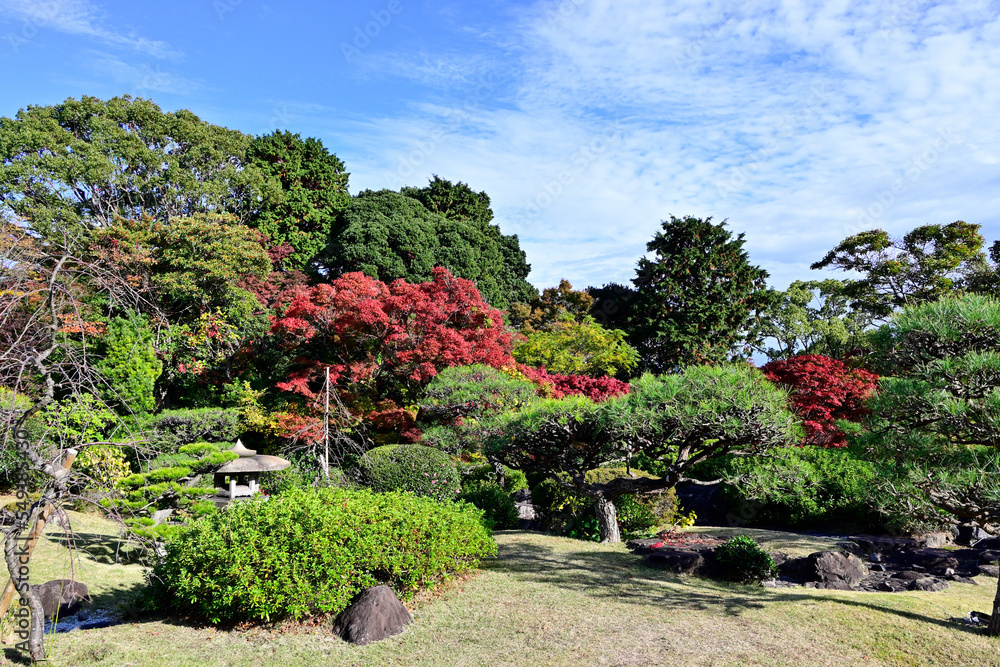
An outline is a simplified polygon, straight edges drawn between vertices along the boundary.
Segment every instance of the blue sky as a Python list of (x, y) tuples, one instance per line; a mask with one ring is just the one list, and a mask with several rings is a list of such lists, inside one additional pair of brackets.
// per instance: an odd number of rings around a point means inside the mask
[(351, 190), (425, 184), (432, 173), (489, 192), (502, 231), (518, 234), (533, 268), (530, 280), (541, 288), (567, 278), (577, 287), (629, 280), (648, 240), (670, 214), (728, 219), (731, 231), (745, 233), (751, 260), (769, 270), (773, 287), (785, 288), (791, 280), (826, 277), (807, 268), (846, 235), (877, 226), (899, 235), (921, 224), (963, 221), (980, 224), (989, 244), (1000, 236), (1000, 3), (975, 0), (868, 2), (581, 0), (522, 2), (411, 0), (336, 2), (25, 0), (0, 0), (0, 58), (5, 65), (0, 115), (11, 116), (26, 105), (51, 104), (86, 94), (106, 98), (123, 94), (153, 98), (165, 110), (188, 108), (205, 120), (256, 135), (282, 128), (320, 139), (351, 171)]

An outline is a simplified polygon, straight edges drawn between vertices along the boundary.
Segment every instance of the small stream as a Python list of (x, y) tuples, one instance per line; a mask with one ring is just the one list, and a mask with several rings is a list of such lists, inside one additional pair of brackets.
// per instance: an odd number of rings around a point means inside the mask
[[(75, 613), (58, 619), (56, 632), (61, 633), (77, 630), (84, 630), (102, 628), (119, 624), (123, 622), (120, 614), (114, 611), (102, 609), (83, 609)], [(48, 634), (52, 632), (53, 621), (45, 620), (45, 633)]]

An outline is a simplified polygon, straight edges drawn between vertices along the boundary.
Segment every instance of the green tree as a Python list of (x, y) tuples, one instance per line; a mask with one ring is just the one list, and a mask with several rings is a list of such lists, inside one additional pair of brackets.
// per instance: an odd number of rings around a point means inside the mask
[[(938, 522), (968, 522), (995, 527), (1000, 523), (1000, 301), (980, 295), (969, 295), (906, 307), (874, 335), (875, 358), (881, 359), (894, 376), (882, 378), (880, 391), (867, 404), (872, 413), (866, 420), (867, 430), (858, 435), (853, 444), (859, 453), (874, 462), (890, 465), (882, 476), (883, 491), (896, 502), (895, 510), (913, 520), (928, 519)], [(1000, 635), (1000, 584), (989, 629), (992, 635)]]
[(512, 290), (505, 277), (510, 273), (506, 267), (510, 248), (500, 242), (511, 237), (502, 237), (496, 227), (465, 218), (452, 218), (429, 210), (419, 201), (394, 191), (363, 191), (348, 206), (339, 220), (337, 229), (320, 260), (332, 278), (353, 271), (360, 271), (385, 283), (401, 278), (409, 282), (425, 282), (431, 280), (433, 267), (444, 266), (455, 275), (474, 281), (484, 299), (496, 307), (505, 308), (512, 300), (523, 296), (523, 290)]
[(133, 314), (130, 318), (116, 317), (110, 321), (100, 343), (99, 352), (103, 352), (102, 359), (94, 365), (102, 377), (101, 396), (107, 405), (114, 406), (120, 414), (150, 414), (156, 407), (154, 388), (157, 379), (162, 371), (162, 361), (157, 357), (153, 342), (153, 334), (145, 317)]
[(829, 279), (821, 281), (794, 281), (785, 292), (776, 292), (776, 300), (762, 321), (761, 332), (766, 337), (765, 342), (773, 341), (778, 347), (758, 348), (772, 360), (783, 359), (800, 353), (825, 355), (832, 358), (841, 359), (849, 353), (867, 345), (866, 331), (871, 325), (871, 317), (867, 312), (850, 308), (849, 299), (845, 294), (845, 281)]
[(556, 323), (568, 319), (578, 322), (583, 322), (594, 303), (594, 298), (587, 290), (574, 290), (570, 282), (564, 279), (557, 286), (544, 289), (541, 295), (526, 303), (513, 303), (509, 309), (510, 324), (526, 335), (539, 330), (547, 330)]
[(476, 192), (466, 184), (461, 182), (453, 183), (434, 175), (425, 188), (403, 187), (400, 193), (418, 200), (430, 211), (441, 213), (449, 219), (470, 221), (482, 227), (487, 235), (497, 243), (503, 258), (503, 265), (495, 280), (508, 305), (517, 302), (527, 303), (537, 296), (537, 290), (526, 280), (531, 268), (521, 247), (517, 235), (504, 235), (498, 226), (492, 224), (493, 215), (488, 194), (484, 191)]
[(710, 219), (672, 217), (646, 246), (653, 258), (640, 258), (633, 282), (637, 290), (628, 325), (632, 343), (639, 350), (646, 368), (655, 372), (667, 372), (688, 364), (722, 362), (734, 354), (749, 353), (750, 346), (760, 340), (759, 322), (761, 314), (770, 306), (774, 295), (766, 286), (767, 271), (750, 264), (747, 254), (743, 249), (744, 235), (740, 234), (734, 239), (723, 222), (715, 226)]
[(10, 118), (0, 118), (0, 203), (11, 215), (26, 220), (34, 230), (45, 235), (66, 233), (75, 228), (109, 226), (118, 217), (138, 219), (147, 214), (160, 222), (201, 212), (245, 211), (256, 203), (262, 181), (259, 171), (246, 164), (245, 154), (251, 138), (237, 131), (204, 122), (188, 110), (164, 112), (150, 100), (125, 96), (104, 101), (94, 97), (85, 96), (49, 106), (29, 106)]
[(410, 187), (401, 188), (400, 193), (420, 201), (428, 210), (439, 213), (451, 219), (467, 219), (485, 226), (493, 220), (493, 212), (490, 206), (490, 198), (485, 191), (475, 192), (467, 184), (460, 182), (454, 184), (448, 180), (442, 179), (435, 174), (427, 186), (422, 188)]
[(272, 134), (257, 137), (251, 142), (247, 151), (247, 161), (261, 171), (266, 179), (263, 188), (263, 201), (249, 224), (267, 235), (271, 244), (277, 246), (287, 243), (295, 250), (281, 261), (284, 268), (303, 270), (311, 268), (311, 263), (324, 248), (336, 222), (337, 217), (351, 199), (348, 192), (348, 175), (342, 162), (327, 150), (318, 139), (311, 138), (303, 139), (297, 134), (276, 131)]
[(626, 335), (623, 331), (605, 329), (587, 315), (579, 322), (567, 316), (566, 319), (552, 323), (547, 329), (530, 333), (513, 347), (512, 354), (519, 363), (537, 367), (544, 366), (548, 372), (559, 374), (578, 374), (594, 376), (609, 376), (628, 375), (638, 362), (638, 354), (626, 341)]
[(906, 306), (932, 301), (963, 288), (969, 276), (982, 272), (986, 265), (986, 257), (982, 250), (984, 242), (977, 225), (959, 221), (944, 225), (924, 225), (913, 230), (900, 238), (893, 238), (885, 231), (876, 229), (853, 235), (842, 241), (821, 260), (811, 265), (812, 270), (833, 267), (862, 274), (862, 278), (846, 282), (844, 294), (851, 299), (853, 308), (865, 310), (876, 319), (886, 319), (895, 311)]
[[(611, 398), (597, 405), (581, 397), (542, 401), (507, 416), (505, 423), (494, 429), (487, 441), (487, 451), (508, 466), (550, 477), (563, 486), (593, 500), (603, 541), (620, 541), (614, 500), (623, 495), (673, 488), (680, 482), (695, 481), (688, 476), (694, 465), (733, 453), (753, 456), (793, 441), (795, 418), (787, 409), (787, 394), (767, 381), (759, 370), (743, 363), (717, 366), (691, 366), (676, 374), (658, 376), (646, 375), (635, 382), (629, 395)], [(656, 479), (628, 474), (632, 457), (640, 454), (659, 462), (662, 476)], [(625, 475), (598, 482), (587, 481), (587, 472), (604, 465), (620, 465), (625, 462)]]

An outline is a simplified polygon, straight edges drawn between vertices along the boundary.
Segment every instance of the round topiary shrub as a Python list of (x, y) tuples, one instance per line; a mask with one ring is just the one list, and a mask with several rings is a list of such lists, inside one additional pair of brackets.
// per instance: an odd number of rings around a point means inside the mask
[(293, 490), (266, 500), (259, 498), (230, 505), (223, 511), (190, 523), (166, 543), (166, 557), (153, 568), (147, 599), (152, 607), (200, 616), (211, 622), (251, 620), (255, 621), (340, 613), (363, 589), (382, 584), (388, 585), (403, 599), (411, 599), (414, 593), (452, 575), (475, 568), (482, 558), (496, 555), (497, 547), (483, 521), (481, 512), (465, 503), (442, 503), (400, 492), (380, 494), (367, 490), (351, 491), (335, 488)]
[(369, 450), (358, 462), (357, 473), (360, 482), (377, 492), (404, 491), (438, 500), (453, 500), (461, 491), (460, 477), (452, 458), (440, 450), (419, 445), (386, 445)]
[(517, 528), (519, 519), (519, 514), (515, 503), (506, 490), (494, 482), (483, 482), (467, 486), (458, 498), (472, 504), (483, 511), (486, 524), (491, 530), (503, 530)]
[(759, 584), (765, 580), (773, 578), (777, 575), (777, 567), (772, 557), (763, 549), (759, 546), (753, 538), (747, 535), (737, 535), (715, 548), (715, 554), (720, 573), (724, 579), (741, 583)]

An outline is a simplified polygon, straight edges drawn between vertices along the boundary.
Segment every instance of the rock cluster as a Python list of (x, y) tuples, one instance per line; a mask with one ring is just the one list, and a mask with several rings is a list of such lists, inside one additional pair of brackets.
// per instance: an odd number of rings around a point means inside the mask
[[(806, 586), (810, 588), (880, 592), (897, 592), (910, 590), (931, 591), (945, 590), (953, 582), (976, 584), (972, 577), (978, 575), (999, 576), (1000, 570), (996, 563), (1000, 557), (1000, 538), (991, 538), (977, 542), (974, 547), (962, 549), (947, 549), (925, 545), (939, 543), (931, 540), (867, 536), (856, 536), (838, 544), (841, 550), (817, 552), (801, 558), (791, 558), (781, 553), (772, 553), (779, 570), (779, 578), (764, 584), (770, 587)], [(632, 540), (627, 545), (632, 551), (645, 557), (645, 564), (676, 573), (714, 577), (719, 576), (713, 548), (725, 540), (699, 534), (690, 544), (676, 539), (668, 543), (660, 539)]]

